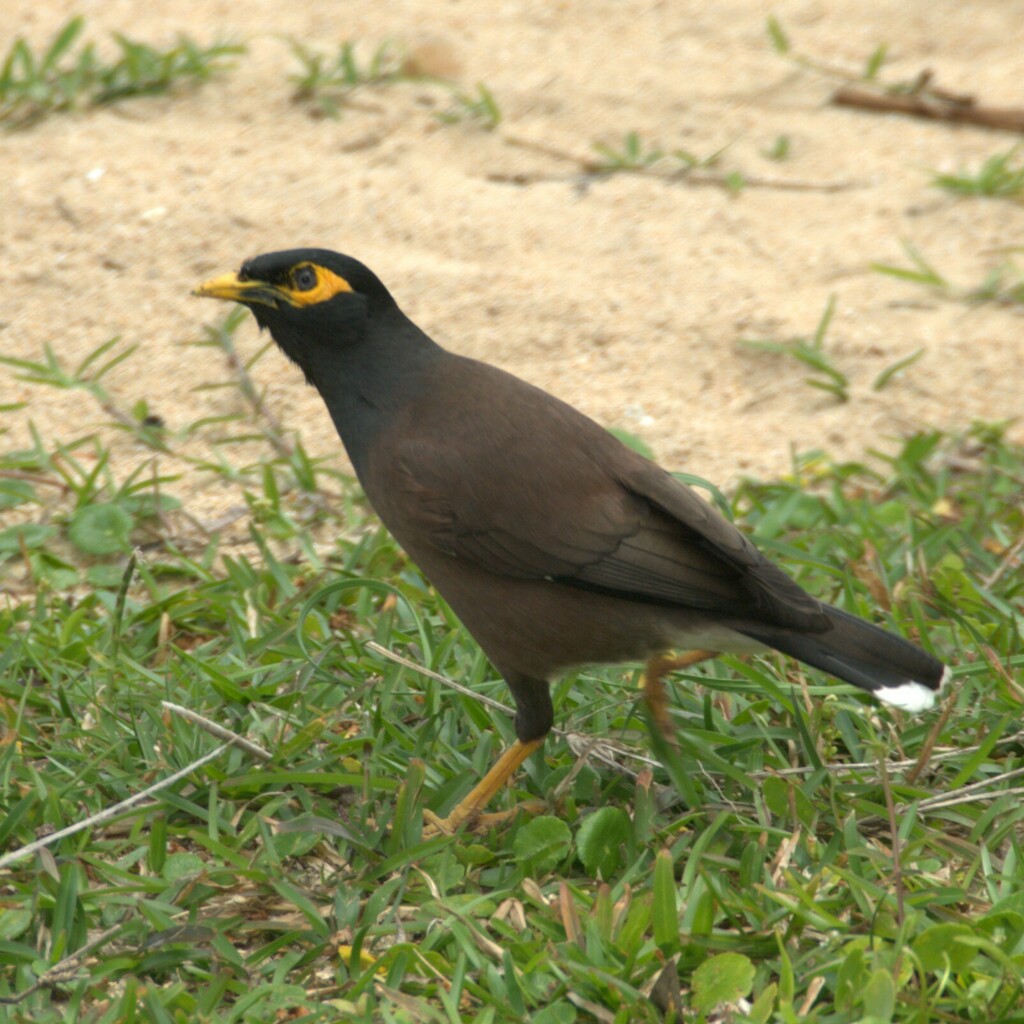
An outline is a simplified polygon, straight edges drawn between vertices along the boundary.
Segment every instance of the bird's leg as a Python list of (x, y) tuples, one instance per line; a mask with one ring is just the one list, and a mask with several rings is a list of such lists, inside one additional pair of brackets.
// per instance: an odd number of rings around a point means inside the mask
[(502, 754), (473, 790), (458, 804), (446, 818), (442, 819), (429, 810), (424, 811), (425, 823), (424, 836), (432, 836), (439, 833), (452, 834), (465, 824), (475, 827), (479, 823), (496, 824), (519, 811), (518, 807), (509, 812), (483, 816), (482, 812), (493, 797), (519, 768), (529, 756), (543, 745), (544, 737), (525, 742), (518, 740)]
[(657, 654), (653, 656), (647, 661), (643, 678), (644, 697), (655, 725), (668, 743), (675, 744), (674, 732), (668, 711), (666, 694), (663, 679), (666, 674), (717, 656), (718, 652), (706, 650), (695, 650), (676, 655)]

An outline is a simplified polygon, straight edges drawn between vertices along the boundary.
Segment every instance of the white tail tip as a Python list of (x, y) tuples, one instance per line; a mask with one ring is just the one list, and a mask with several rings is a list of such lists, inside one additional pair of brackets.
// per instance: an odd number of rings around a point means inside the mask
[(910, 681), (894, 687), (882, 687), (873, 691), (873, 695), (881, 701), (910, 712), (917, 713), (927, 710), (933, 707), (939, 694), (949, 680), (951, 672), (947, 665), (940, 681), (938, 689), (934, 690), (924, 684), (914, 681)]

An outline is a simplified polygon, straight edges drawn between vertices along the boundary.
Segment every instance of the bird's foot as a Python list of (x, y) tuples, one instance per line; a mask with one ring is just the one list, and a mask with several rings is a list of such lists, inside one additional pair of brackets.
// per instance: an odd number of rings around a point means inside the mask
[(700, 662), (717, 656), (718, 652), (706, 650), (695, 650), (676, 655), (656, 655), (650, 658), (646, 665), (642, 683), (645, 699), (653, 722), (661, 735), (674, 749), (678, 747), (668, 708), (668, 703), (663, 678), (668, 673), (692, 666)]
[(483, 814), (484, 810), (492, 798), (518, 769), (528, 756), (543, 745), (543, 737), (523, 743), (518, 740), (502, 754), (483, 778), (446, 818), (440, 818), (429, 810), (424, 812), (425, 824), (423, 834), (427, 838), (440, 834), (451, 834), (467, 825), (472, 831), (485, 830), (518, 812), (519, 807), (496, 814)]
[(541, 813), (547, 808), (543, 801), (524, 801), (505, 811), (462, 815), (457, 813), (458, 808), (446, 818), (441, 818), (428, 809), (424, 811), (423, 839), (429, 839), (441, 834), (451, 835), (462, 829), (477, 835), (485, 834), (494, 828), (507, 823), (521, 813), (533, 815)]

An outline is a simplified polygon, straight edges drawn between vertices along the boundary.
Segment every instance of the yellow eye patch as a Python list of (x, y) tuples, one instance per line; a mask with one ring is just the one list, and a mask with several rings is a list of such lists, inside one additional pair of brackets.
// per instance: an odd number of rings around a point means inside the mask
[[(291, 305), (298, 307), (309, 306), (325, 302), (341, 292), (352, 292), (353, 288), (346, 280), (325, 267), (305, 261), (292, 268), (289, 283), (278, 286), (280, 293)], [(315, 280), (311, 287), (306, 286), (311, 274), (315, 276)]]

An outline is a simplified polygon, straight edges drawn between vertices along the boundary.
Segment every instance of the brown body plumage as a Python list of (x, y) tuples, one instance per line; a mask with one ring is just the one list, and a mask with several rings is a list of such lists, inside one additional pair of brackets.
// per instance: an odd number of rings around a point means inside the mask
[[(576, 409), (497, 368), (447, 352), (409, 321), (377, 278), (356, 260), (323, 250), (293, 250), (248, 260), (239, 273), (207, 282), (198, 293), (244, 302), (323, 397), (368, 498), (390, 531), (439, 590), (508, 682), (517, 705), (516, 731), (523, 749), (532, 749), (552, 727), (549, 678), (570, 666), (595, 662), (640, 661), (677, 648), (744, 652), (772, 646), (911, 711), (929, 706), (945, 677), (944, 666), (920, 647), (813, 598), (760, 553), (746, 536), (672, 475), (630, 449)], [(487, 785), (473, 800), (449, 825), (473, 816), (495, 787)]]

